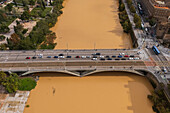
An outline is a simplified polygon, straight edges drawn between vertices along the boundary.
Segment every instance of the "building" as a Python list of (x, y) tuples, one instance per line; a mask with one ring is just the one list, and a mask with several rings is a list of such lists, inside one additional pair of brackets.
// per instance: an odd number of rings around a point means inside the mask
[(141, 2), (144, 8), (147, 9), (148, 16), (153, 17), (155, 17), (157, 19), (156, 34), (157, 38), (162, 40), (162, 43), (168, 47), (170, 47), (170, 31), (169, 33), (170, 29), (170, 0), (141, 0)]

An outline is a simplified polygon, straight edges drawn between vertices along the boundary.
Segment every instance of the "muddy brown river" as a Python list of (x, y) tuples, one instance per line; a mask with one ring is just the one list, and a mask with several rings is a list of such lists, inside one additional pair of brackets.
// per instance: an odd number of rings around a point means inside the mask
[(99, 49), (128, 48), (132, 48), (132, 44), (131, 41), (130, 36), (124, 33), (119, 21), (118, 12), (118, 0), (66, 0), (64, 4), (65, 8), (63, 8), (64, 13), (60, 16), (59, 20), (55, 26), (51, 29), (56, 33), (57, 39), (55, 40), (57, 43), (55, 49), (95, 49)]
[(150, 94), (153, 89), (147, 79), (143, 77), (128, 73), (108, 72), (104, 72), (106, 73), (101, 73), (95, 74), (81, 78), (59, 73), (54, 74), (50, 74), (46, 73), (42, 74), (35, 89), (31, 91), (31, 93), (27, 103), (30, 107), (25, 109), (24, 113), (154, 113), (152, 110), (152, 103), (147, 99), (147, 95)]

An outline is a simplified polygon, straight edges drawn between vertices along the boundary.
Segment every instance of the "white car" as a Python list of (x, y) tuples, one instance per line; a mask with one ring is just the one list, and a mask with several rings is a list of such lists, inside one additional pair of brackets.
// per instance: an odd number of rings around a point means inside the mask
[(92, 60), (97, 60), (97, 58), (92, 58)]
[(140, 58), (139, 57), (135, 57), (134, 60), (139, 60)]
[(66, 57), (62, 56), (58, 56), (58, 57), (63, 59), (64, 58)]
[(81, 58), (85, 59), (87, 57), (85, 56), (81, 56)]
[(125, 53), (119, 53), (119, 55), (125, 55)]
[(104, 56), (100, 56), (100, 58), (104, 58)]
[(127, 58), (130, 60), (133, 60), (133, 58), (131, 57)]

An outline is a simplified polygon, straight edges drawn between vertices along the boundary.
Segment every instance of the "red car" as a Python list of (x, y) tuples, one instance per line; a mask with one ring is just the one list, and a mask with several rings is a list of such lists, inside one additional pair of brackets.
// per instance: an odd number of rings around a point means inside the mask
[(30, 59), (30, 57), (26, 57), (26, 59)]
[(80, 56), (76, 56), (75, 58), (80, 58)]
[(127, 55), (123, 56), (126, 57), (130, 57)]

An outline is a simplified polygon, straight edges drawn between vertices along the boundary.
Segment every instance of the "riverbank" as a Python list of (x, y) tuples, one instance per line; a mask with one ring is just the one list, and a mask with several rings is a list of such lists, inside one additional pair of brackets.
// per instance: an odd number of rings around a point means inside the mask
[(55, 32), (57, 37), (56, 40), (57, 45), (56, 45), (55, 49), (95, 49), (104, 49), (123, 48), (132, 48), (132, 45), (130, 36), (124, 33), (119, 21), (118, 14), (118, 1), (114, 0), (114, 1), (110, 0), (104, 1), (100, 0), (98, 1), (84, 0), (78, 1), (80, 0), (70, 0), (66, 1), (66, 5), (67, 4), (64, 9), (64, 12), (57, 23), (52, 29), (53, 32)]
[(80, 78), (78, 77), (72, 77), (62, 73), (52, 74), (47, 73), (43, 74), (38, 74), (40, 75), (40, 79), (36, 88), (32, 90), (29, 98), (27, 104), (31, 107), (25, 108), (24, 113), (45, 113), (49, 112), (52, 113), (56, 112), (63, 113), (97, 113), (105, 113), (103, 112), (111, 113), (115, 112), (120, 113), (154, 113), (152, 110), (152, 103), (147, 99), (147, 95), (150, 94), (154, 90), (146, 78), (132, 74), (128, 73), (123, 73), (108, 72), (104, 73), (93, 74), (93, 75)]

